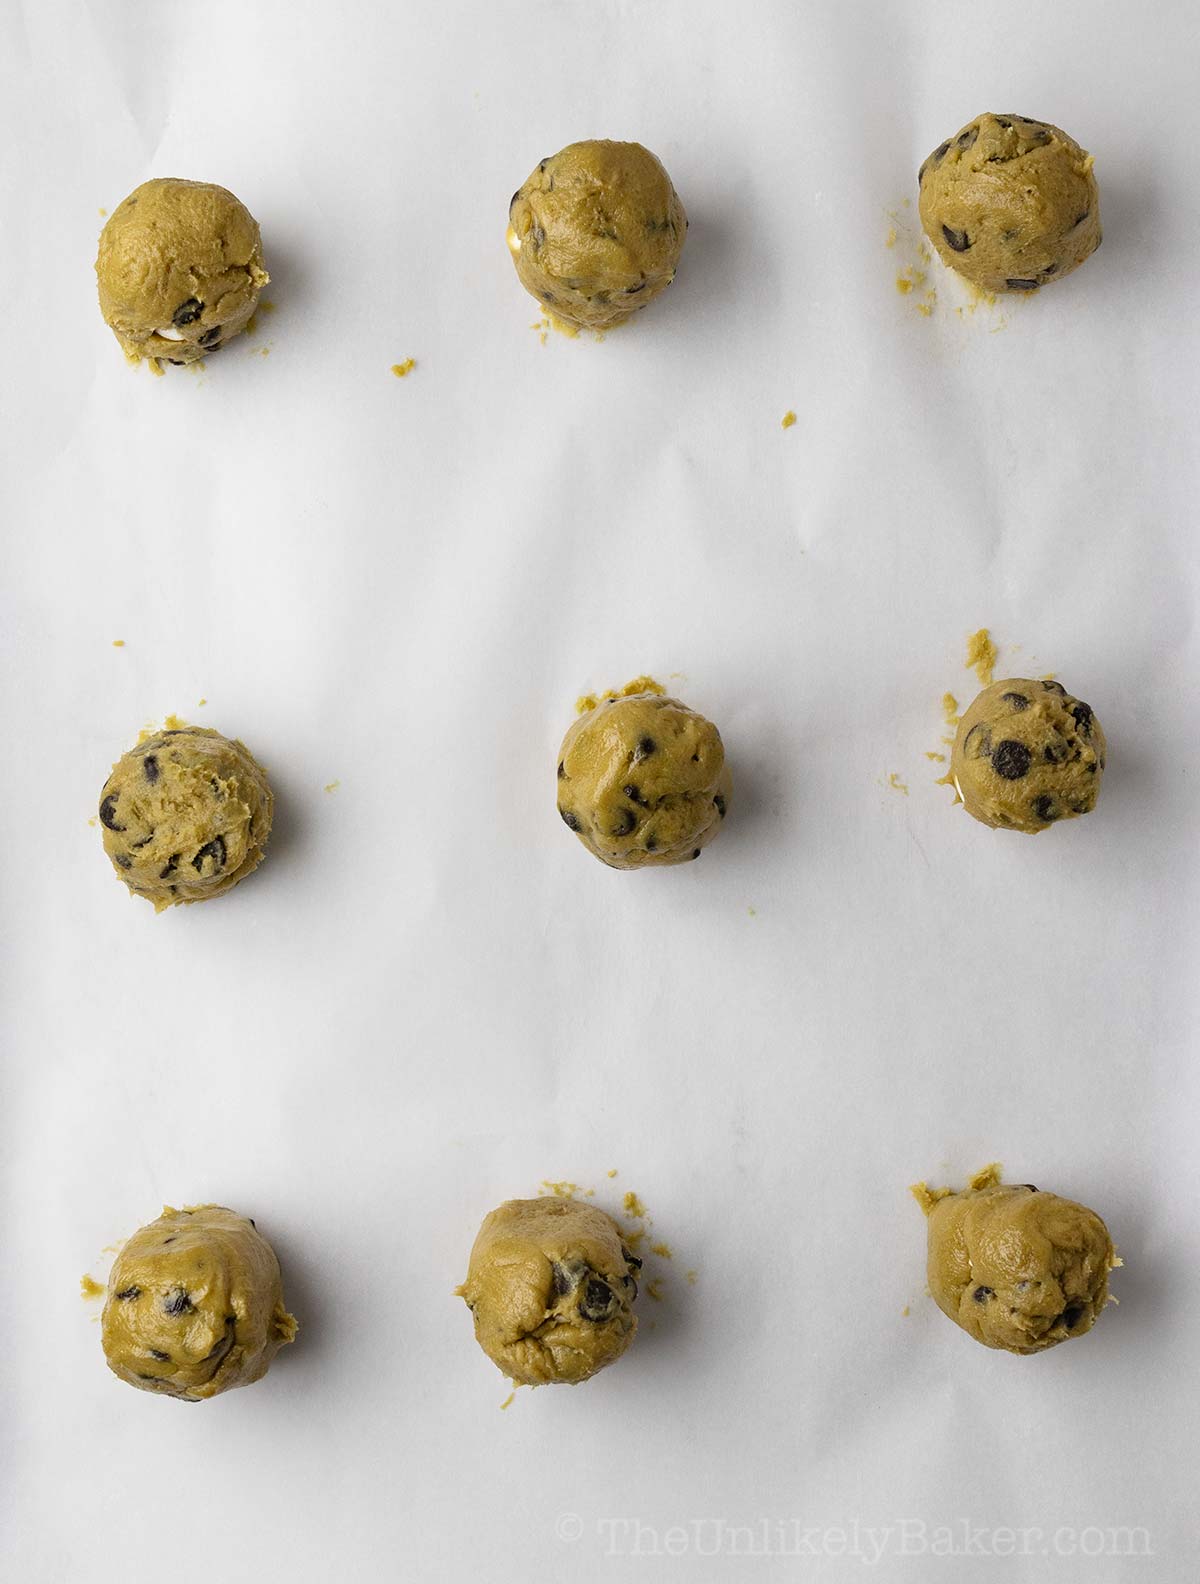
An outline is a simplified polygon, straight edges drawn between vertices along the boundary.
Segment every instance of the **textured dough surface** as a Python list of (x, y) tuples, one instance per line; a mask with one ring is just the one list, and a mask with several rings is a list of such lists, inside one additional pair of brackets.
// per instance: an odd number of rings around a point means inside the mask
[(966, 1191), (928, 1190), (923, 1183), (915, 1190), (928, 1214), (928, 1282), (931, 1295), (945, 1314), (983, 1345), (1023, 1355), (1040, 1351), (1089, 1331), (1108, 1301), (1108, 1275), (1117, 1260), (1105, 1223), (1090, 1209), (1029, 1185), (1001, 1186), (997, 1167), (989, 1167), (976, 1176)]
[(1091, 707), (1068, 694), (1059, 682), (1016, 678), (997, 681), (978, 695), (959, 722), (951, 757), (951, 778), (968, 813), (987, 825), (1034, 834), (1056, 822), (1090, 812), (1095, 805), (1105, 764), (1106, 740)]
[(653, 679), (642, 677), (620, 692), (581, 701), (584, 711), (568, 731), (561, 746), (557, 774), (558, 807), (561, 818), (591, 852), (612, 868), (629, 869), (691, 861), (719, 833), (729, 805), (731, 783), (719, 732), (713, 724), (674, 698), (668, 697)]
[(113, 211), (102, 230), (96, 266), (101, 312), (129, 358), (150, 357), (186, 364), (217, 350), (244, 329), (269, 278), (264, 265), (258, 224), (242, 203), (222, 186), (173, 178), (156, 178), (141, 185)]
[(619, 1357), (631, 1342), (638, 1323), (631, 1307), (637, 1291), (635, 1272), (642, 1263), (623, 1246), (618, 1226), (605, 1212), (569, 1199), (555, 1197), (508, 1201), (486, 1216), (472, 1249), (467, 1278), (458, 1291), (472, 1311), (476, 1338), (486, 1354), (512, 1381), (531, 1385), (582, 1382)]
[(137, 745), (116, 763), (102, 791), (99, 809), (105, 849), (119, 876), (133, 894), (152, 901), (157, 912), (175, 904), (201, 901), (229, 890), (261, 863), (271, 827), (274, 802), (265, 772), (244, 745), (208, 728), (186, 728), (158, 733)]
[(673, 281), (685, 238), (688, 218), (663, 166), (654, 155), (637, 143), (591, 140), (573, 144), (540, 162), (511, 200), (507, 239), (521, 283), (556, 317), (582, 328), (614, 326), (645, 306)]
[(161, 1216), (135, 1233), (123, 1246), (110, 1273), (102, 1321), (102, 1341), (108, 1365), (120, 1378), (136, 1388), (197, 1402), (262, 1378), (279, 1348), (295, 1339), (297, 1322), (284, 1305), (279, 1264), (271, 1247), (257, 1231), (253, 1222), (224, 1207), (208, 1205), (179, 1210), (165, 1206)]
[(1031, 291), (1064, 278), (1090, 256), (1100, 244), (1099, 196), (1090, 156), (1059, 127), (1019, 116), (983, 114), (933, 151), (919, 172), (919, 211), (924, 231), (944, 262), (986, 292)]

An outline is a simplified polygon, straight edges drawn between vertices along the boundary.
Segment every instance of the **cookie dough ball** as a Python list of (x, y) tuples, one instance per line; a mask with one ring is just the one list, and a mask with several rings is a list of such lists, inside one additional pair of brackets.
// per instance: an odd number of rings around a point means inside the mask
[(244, 329), (269, 278), (264, 266), (258, 223), (238, 199), (219, 185), (160, 177), (142, 184), (113, 211), (101, 234), (96, 264), (101, 312), (129, 358), (161, 358), (173, 363), (189, 363), (218, 349)]
[(618, 1225), (604, 1212), (570, 1199), (556, 1197), (508, 1201), (486, 1216), (471, 1252), (466, 1282), (457, 1290), (472, 1311), (476, 1338), (484, 1352), (515, 1384), (581, 1383), (618, 1358), (630, 1344), (638, 1325), (631, 1306), (638, 1290), (635, 1273), (642, 1263), (623, 1246)]
[(1105, 736), (1089, 705), (1070, 696), (1059, 682), (1018, 678), (996, 682), (978, 695), (959, 722), (951, 757), (951, 777), (965, 808), (975, 819), (994, 827), (1037, 833), (1055, 822), (1091, 812), (1095, 805), (1105, 763)]
[(1091, 157), (1062, 130), (1050, 124), (1015, 115), (981, 115), (931, 154), (919, 171), (919, 211), (924, 231), (945, 263), (986, 292), (1031, 291), (1064, 278), (1094, 252), (1101, 240), (1098, 191)]
[(980, 1343), (1019, 1354), (1038, 1352), (1089, 1331), (1108, 1301), (1108, 1274), (1118, 1262), (1107, 1228), (1094, 1211), (1028, 1184), (1002, 1187), (997, 1166), (977, 1174), (966, 1191), (930, 1190), (922, 1183), (913, 1190), (928, 1214), (928, 1289), (941, 1310)]
[(102, 790), (99, 808), (105, 850), (129, 892), (152, 901), (157, 912), (177, 903), (199, 902), (229, 890), (261, 863), (272, 823), (274, 799), (264, 771), (243, 743), (206, 728), (184, 728), (158, 732), (122, 756)]
[(713, 724), (677, 700), (666, 696), (659, 684), (643, 676), (619, 692), (579, 701), (583, 712), (562, 740), (557, 771), (558, 810), (562, 819), (592, 853), (612, 868), (629, 869), (691, 861), (717, 835), (726, 816), (732, 787), (719, 732)]
[(520, 281), (555, 317), (578, 327), (600, 328), (617, 325), (657, 296), (674, 280), (688, 224), (684, 209), (661, 162), (638, 143), (591, 140), (573, 144), (541, 161), (511, 200), (507, 238)]
[(273, 1251), (251, 1221), (226, 1208), (208, 1205), (179, 1210), (165, 1207), (161, 1216), (135, 1233), (121, 1249), (110, 1273), (102, 1321), (102, 1341), (108, 1365), (120, 1378), (136, 1388), (195, 1402), (261, 1379), (280, 1347), (294, 1340), (299, 1326), (284, 1304), (279, 1264)]

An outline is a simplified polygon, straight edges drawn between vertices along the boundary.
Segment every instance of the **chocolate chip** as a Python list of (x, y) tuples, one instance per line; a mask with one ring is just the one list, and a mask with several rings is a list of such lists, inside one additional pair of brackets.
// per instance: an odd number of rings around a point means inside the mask
[(559, 1263), (555, 1262), (552, 1268), (552, 1279), (554, 1292), (561, 1297), (572, 1291), (574, 1285), (570, 1272)]
[(167, 863), (159, 873), (158, 879), (168, 879), (172, 874), (176, 872), (180, 855), (176, 853), (171, 855)]
[(521, 190), (519, 189), (514, 192), (510, 200), (509, 213), (511, 218), (512, 211), (521, 194)]
[(128, 870), (132, 868), (132, 859), (128, 856), (124, 854), (113, 854), (113, 861), (124, 870)]
[(624, 1258), (628, 1264), (637, 1269), (641, 1269), (644, 1263), (642, 1259), (636, 1256), (622, 1245), (621, 1251)]
[(219, 344), (223, 327), (218, 325), (211, 328), (199, 337), (199, 345), (213, 350)]
[(631, 295), (639, 293), (646, 288), (647, 282), (643, 281), (638, 284), (628, 287), (624, 289), (624, 294)]
[(1026, 695), (1015, 692), (1007, 692), (1000, 696), (1002, 701), (1008, 703), (1014, 711), (1023, 711), (1029, 707), (1030, 701)]
[(992, 754), (992, 765), (997, 774), (1005, 779), (1014, 780), (1022, 778), (1028, 771), (1031, 760), (1030, 750), (1022, 743), (1011, 739), (1004, 739), (995, 749)]
[(997, 116), (996, 119), (997, 124), (1004, 128), (1011, 128), (1013, 122), (1007, 117), (1003, 117)]
[(714, 804), (722, 820), (726, 815), (726, 801), (723, 795), (718, 793), (714, 795)]
[(1064, 686), (1056, 680), (1050, 679), (1043, 679), (1042, 684), (1043, 688), (1049, 691), (1052, 691), (1064, 696), (1066, 695), (1066, 690)]
[(1035, 1185), (1025, 1183), (1018, 1186), (1027, 1190), (1035, 1193), (1039, 1191)]
[(115, 832), (122, 832), (127, 828), (115, 820), (115, 811), (118, 799), (118, 794), (107, 794), (101, 801), (99, 809), (99, 817), (101, 822), (106, 828)]
[(1032, 808), (1035, 816), (1042, 821), (1051, 822), (1058, 817), (1057, 809), (1053, 798), (1047, 795), (1040, 795), (1032, 801)]
[(1047, 763), (1060, 765), (1066, 762), (1068, 755), (1068, 749), (1064, 740), (1056, 735), (1055, 739), (1044, 747), (1044, 758)]
[(1072, 1303), (1065, 1308), (1060, 1318), (1067, 1329), (1072, 1329), (1079, 1321), (1085, 1311), (1085, 1305), (1077, 1303)]
[(547, 166), (550, 157), (547, 157), (540, 160), (538, 167), (539, 172), (544, 172)]
[(1093, 761), (1086, 766), (1087, 773), (1096, 774), (1098, 767), (1097, 763)]
[(184, 360), (178, 359), (170, 358), (166, 360), (172, 366), (184, 366)]
[(1044, 276), (1048, 276), (1054, 274), (1058, 268), (1057, 262), (1052, 262), (1042, 268), (1041, 274)]
[(621, 838), (630, 835), (636, 827), (637, 817), (633, 810), (627, 809), (618, 810), (619, 824), (610, 834), (615, 838)]
[(137, 1379), (144, 1381), (153, 1381), (158, 1382), (162, 1380), (162, 1378), (152, 1374), (142, 1373), (138, 1372)]
[(157, 1349), (149, 1348), (150, 1356), (159, 1361), (166, 1362), (170, 1362), (170, 1355), (166, 1352), (161, 1351)]
[(560, 816), (569, 829), (573, 831), (578, 832), (580, 828), (579, 820), (574, 813), (559, 809)]
[(971, 242), (965, 230), (956, 230), (943, 224), (942, 229), (944, 238), (951, 249), (957, 252), (965, 252), (972, 246)]
[(652, 755), (657, 751), (657, 745), (654, 739), (649, 736), (643, 736), (639, 741), (636, 748), (634, 758), (636, 762)]
[(557, 778), (561, 780), (566, 778), (565, 766), (564, 762), (560, 761), (557, 767)]
[(200, 318), (204, 304), (194, 297), (188, 299), (177, 308), (173, 316), (173, 322), (176, 327), (182, 327), (193, 323)]
[(179, 1289), (163, 1301), (163, 1309), (165, 1313), (176, 1316), (193, 1311), (194, 1306), (190, 1296), (186, 1291)]
[(655, 836), (651, 835), (647, 837), (645, 844), (645, 850), (649, 853), (654, 853), (657, 849), (657, 842)]
[(1007, 229), (1002, 232), (1002, 240), (1006, 242), (1012, 242), (1016, 240), (1020, 234), (1019, 228)]
[(991, 752), (991, 728), (984, 722), (977, 722), (968, 732), (963, 742), (963, 753), (966, 758), (987, 758)]
[(588, 1278), (579, 1307), (580, 1315), (593, 1322), (602, 1322), (610, 1317), (615, 1301), (615, 1296), (608, 1284), (595, 1276)]
[(1070, 707), (1070, 711), (1084, 737), (1089, 739), (1092, 734), (1093, 711), (1087, 703), (1077, 702)]
[(1008, 289), (1013, 290), (1031, 291), (1036, 289), (1039, 283), (1036, 279), (1024, 278), (1006, 278), (1006, 285)]
[(157, 758), (153, 753), (144, 755), (143, 762), (143, 773), (148, 783), (153, 784), (157, 782), (160, 776), (160, 771)]
[(693, 860), (698, 859), (701, 854), (701, 849), (698, 848), (693, 851), (691, 856)]
[(546, 238), (546, 233), (543, 227), (539, 224), (535, 224), (531, 229), (530, 238), (535, 249), (539, 249), (545, 244)]
[(550, 305), (557, 305), (558, 299), (552, 295), (549, 291), (543, 291), (540, 295), (543, 302)]
[(141, 1294), (141, 1289), (136, 1284), (117, 1292), (114, 1296), (117, 1301), (129, 1301), (136, 1300)]
[(934, 152), (930, 159), (933, 164), (939, 164), (944, 158), (950, 147), (950, 140), (945, 140)]
[(972, 126), (960, 134), (956, 140), (958, 147), (963, 150), (968, 149), (973, 146), (978, 137), (978, 126)]
[(210, 858), (212, 862), (211, 875), (219, 874), (224, 868), (227, 857), (226, 843), (222, 835), (218, 835), (200, 848), (191, 861), (193, 868), (202, 874), (206, 863)]
[(201, 1363), (214, 1365), (215, 1374), (215, 1367), (231, 1349), (235, 1340), (236, 1330), (236, 1317), (231, 1315), (226, 1317), (223, 1334), (208, 1354), (202, 1359)]
[(643, 807), (647, 805), (641, 795), (638, 787), (633, 784), (627, 784), (622, 789), (622, 793), (633, 802)]
[(1084, 211), (1078, 215), (1073, 223), (1072, 229), (1076, 228), (1090, 217), (1090, 209)]
[(989, 1299), (994, 1296), (994, 1290), (988, 1286), (981, 1285), (976, 1287), (972, 1295), (973, 1299), (976, 1303), (984, 1303)]

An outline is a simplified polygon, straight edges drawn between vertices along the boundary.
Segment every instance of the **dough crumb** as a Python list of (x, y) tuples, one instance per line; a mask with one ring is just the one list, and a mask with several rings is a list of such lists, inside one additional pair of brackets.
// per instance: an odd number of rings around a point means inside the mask
[(106, 218), (109, 211), (103, 207), (99, 207), (97, 212), (99, 217)]
[(610, 1178), (614, 1178), (618, 1175), (618, 1171), (614, 1168), (607, 1171), (606, 1175)]
[(207, 698), (202, 698), (198, 700), (198, 707), (204, 707), (207, 703)]
[(273, 301), (264, 300), (260, 300), (257, 306), (259, 311), (266, 313), (271, 313), (275, 311), (276, 305)]
[(327, 794), (332, 793), (340, 787), (340, 780), (335, 780), (324, 786), (324, 790)]
[(690, 1269), (685, 1273), (688, 1284), (694, 1286), (698, 1280), (698, 1272), (694, 1269)]
[(554, 1182), (547, 1180), (542, 1180), (542, 1189), (547, 1190), (552, 1194), (559, 1197), (568, 1198), (573, 1197), (578, 1187), (577, 1183), (564, 1181)]
[(81, 1296), (85, 1301), (103, 1297), (106, 1291), (106, 1286), (95, 1280), (90, 1274), (86, 1273), (80, 1277), (80, 1288)]
[(125, 640), (118, 639), (112, 641), (112, 646), (116, 648), (125, 647)]
[(409, 357), (401, 362), (391, 365), (391, 373), (398, 378), (404, 378), (416, 367), (415, 358)]
[(888, 778), (888, 785), (890, 789), (903, 793), (905, 795), (909, 795), (909, 789), (906, 783), (904, 783), (897, 772), (891, 772)]
[(885, 246), (889, 248), (895, 247), (898, 237), (896, 229), (893, 225), (889, 230), (885, 239)]
[(941, 705), (945, 724), (949, 727), (956, 727), (959, 722), (959, 704), (953, 693), (945, 692), (942, 698)]
[(940, 752), (936, 751), (925, 751), (925, 756), (928, 760), (936, 762), (945, 762), (946, 756)]
[(516, 1394), (515, 1388), (499, 1406), (501, 1411), (505, 1411), (514, 1401)]
[(998, 652), (990, 637), (989, 629), (983, 628), (969, 636), (965, 665), (969, 669), (974, 669), (981, 687), (991, 686), (994, 679), (994, 667)]
[(632, 1251), (636, 1253), (647, 1235), (645, 1229), (639, 1229), (639, 1230), (626, 1232), (624, 1236), (624, 1241), (626, 1245)]
[(925, 272), (917, 269), (913, 266), (909, 266), (896, 276), (895, 284), (897, 292), (903, 295), (908, 295), (923, 285), (927, 277)]
[(902, 1317), (906, 1318), (910, 1316), (911, 1312), (910, 1306), (906, 1304), (901, 1311)]
[(631, 1191), (624, 1194), (623, 1205), (626, 1215), (634, 1219), (645, 1219), (648, 1213), (644, 1204), (635, 1192)]
[(651, 1252), (658, 1257), (669, 1260), (673, 1258), (672, 1252), (669, 1246), (664, 1241), (651, 1245)]
[(646, 1288), (647, 1295), (653, 1300), (659, 1302), (663, 1301), (664, 1296), (662, 1282), (656, 1279), (648, 1282)]
[(784, 415), (781, 421), (781, 427), (786, 430), (794, 426), (797, 422), (797, 417), (794, 411), (788, 410)]

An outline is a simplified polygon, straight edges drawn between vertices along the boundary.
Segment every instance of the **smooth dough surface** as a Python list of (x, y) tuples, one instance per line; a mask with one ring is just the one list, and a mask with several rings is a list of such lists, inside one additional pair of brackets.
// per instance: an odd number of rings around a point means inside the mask
[(1104, 732), (1089, 706), (1068, 694), (1059, 682), (1016, 678), (997, 681), (978, 695), (959, 722), (951, 757), (951, 778), (968, 813), (986, 825), (1029, 833), (1040, 832), (1055, 822), (1090, 812), (1094, 809), (1105, 764), (1106, 744)]
[(1021, 1354), (1038, 1352), (1089, 1331), (1108, 1301), (1108, 1275), (1118, 1261), (1104, 1221), (1086, 1207), (1029, 1185), (1003, 1186), (994, 1165), (977, 1174), (965, 1191), (931, 1190), (919, 1183), (914, 1191), (927, 1213), (929, 1291), (941, 1310), (974, 1339), (990, 1347)]
[(594, 855), (611, 867), (625, 870), (691, 861), (719, 833), (730, 803), (731, 783), (720, 735), (713, 723), (665, 693), (654, 680), (642, 676), (619, 691), (581, 701), (584, 711), (565, 735), (559, 754), (557, 788), (559, 816)]
[(173, 178), (157, 178), (140, 185), (114, 210), (102, 230), (96, 266), (101, 312), (129, 358), (151, 357), (186, 364), (217, 350), (244, 329), (269, 278), (264, 265), (258, 224), (242, 203), (222, 186)]
[(506, 1202), (486, 1216), (471, 1252), (467, 1280), (458, 1290), (472, 1311), (476, 1338), (484, 1352), (514, 1382), (532, 1385), (582, 1382), (619, 1357), (630, 1344), (638, 1325), (631, 1307), (637, 1292), (635, 1272), (642, 1263), (623, 1246), (618, 1225), (604, 1212), (570, 1199), (550, 1197)]
[(160, 732), (138, 744), (116, 763), (102, 791), (99, 809), (105, 849), (119, 877), (134, 895), (148, 898), (159, 912), (174, 904), (202, 901), (229, 890), (261, 863), (271, 828), (274, 800), (265, 772), (244, 745), (208, 728), (191, 727)]
[(107, 1363), (120, 1378), (136, 1388), (195, 1402), (261, 1379), (281, 1346), (295, 1339), (297, 1323), (284, 1304), (279, 1266), (274, 1251), (249, 1220), (224, 1207), (208, 1205), (178, 1210), (165, 1206), (161, 1216), (135, 1233), (123, 1246), (110, 1273), (102, 1321), (102, 1340)]
[(638, 143), (591, 140), (573, 144), (541, 161), (511, 199), (507, 239), (520, 281), (554, 316), (579, 327), (602, 328), (620, 323), (660, 294), (674, 279), (687, 231), (687, 216), (662, 163)]
[(1099, 196), (1091, 157), (1059, 127), (1020, 116), (983, 114), (933, 151), (919, 171), (919, 211), (924, 231), (944, 262), (986, 292), (1030, 292), (1064, 278), (1090, 256), (1100, 244)]

